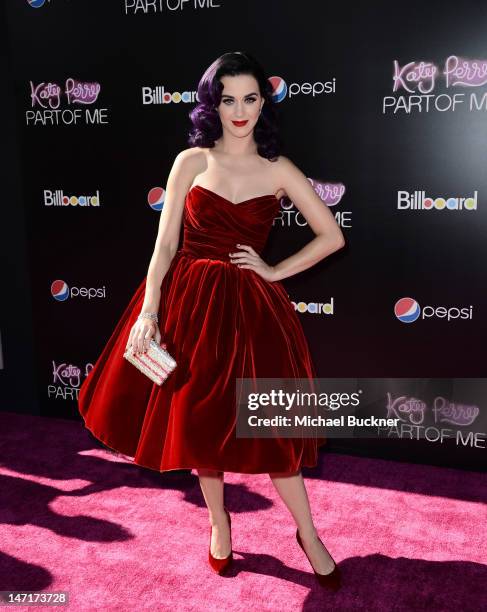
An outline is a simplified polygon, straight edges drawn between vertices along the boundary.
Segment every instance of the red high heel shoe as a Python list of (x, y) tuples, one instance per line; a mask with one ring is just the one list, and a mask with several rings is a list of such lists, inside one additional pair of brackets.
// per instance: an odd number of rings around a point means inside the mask
[[(333, 591), (337, 591), (341, 586), (341, 574), (338, 566), (335, 564), (333, 569), (330, 573), (326, 574), (321, 574), (315, 571), (307, 554), (304, 548), (299, 534), (298, 528), (296, 532), (296, 537), (299, 545), (305, 553), (311, 566), (318, 581), (321, 586), (329, 588)], [(323, 544), (320, 538), (318, 537), (321, 543)]]
[[(214, 571), (221, 575), (227, 570), (231, 563), (233, 559), (233, 551), (231, 550), (229, 555), (223, 559), (215, 558), (211, 553), (211, 542), (212, 528), (210, 525), (210, 538), (209, 559), (209, 563)], [(231, 531), (231, 518), (228, 509), (224, 508), (228, 518), (230, 529)]]

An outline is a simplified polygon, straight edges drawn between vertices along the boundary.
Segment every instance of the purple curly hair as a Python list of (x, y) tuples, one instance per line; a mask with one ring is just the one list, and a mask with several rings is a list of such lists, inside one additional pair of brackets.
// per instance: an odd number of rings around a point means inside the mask
[(277, 114), (276, 103), (272, 100), (273, 89), (260, 64), (248, 53), (238, 51), (226, 53), (215, 60), (206, 70), (199, 82), (197, 92), (199, 103), (189, 114), (192, 124), (189, 134), (188, 143), (191, 147), (213, 147), (216, 140), (222, 136), (222, 125), (216, 109), (220, 104), (223, 87), (220, 78), (225, 75), (251, 74), (258, 82), (260, 93), (265, 102), (254, 130), (254, 138), (256, 142), (258, 154), (272, 161), (276, 161), (281, 149), (281, 142), (277, 126)]

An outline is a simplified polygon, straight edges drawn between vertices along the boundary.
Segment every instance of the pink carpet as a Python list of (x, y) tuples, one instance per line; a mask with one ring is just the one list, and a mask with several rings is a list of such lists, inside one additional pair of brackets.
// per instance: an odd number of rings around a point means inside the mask
[[(226, 474), (226, 504), (231, 513), (235, 563), (229, 577), (214, 575), (207, 562), (209, 529), (204, 501), (195, 474), (159, 473), (141, 468), (96, 446), (88, 431), (78, 422), (0, 413), (0, 477), (1, 481), (0, 590), (69, 591), (69, 610), (133, 611), (146, 609), (188, 611), (309, 610), (365, 611), (458, 610), (486, 610), (487, 550), (485, 543), (487, 484), (484, 474), (324, 453), (319, 468), (304, 471), (318, 532), (342, 570), (344, 586), (336, 595), (319, 588), (306, 558), (295, 541), (293, 523), (267, 475)], [(17, 605), (17, 611), (35, 608)]]

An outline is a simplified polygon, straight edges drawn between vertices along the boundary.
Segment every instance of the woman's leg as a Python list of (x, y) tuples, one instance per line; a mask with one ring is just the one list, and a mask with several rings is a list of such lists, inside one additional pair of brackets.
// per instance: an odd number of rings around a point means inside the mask
[(227, 516), (224, 509), (224, 476), (223, 472), (213, 470), (201, 469), (197, 469), (200, 484), (205, 501), (209, 511), (209, 521), (212, 528), (212, 535), (210, 547), (211, 553), (215, 558), (225, 558), (230, 554), (231, 548), (230, 529)]
[(269, 475), (277, 491), (292, 515), (298, 528), (302, 543), (317, 573), (324, 574), (330, 573), (334, 567), (334, 562), (327, 550), (320, 542), (312, 517), (307, 493), (301, 471), (291, 474), (283, 474), (273, 473)]

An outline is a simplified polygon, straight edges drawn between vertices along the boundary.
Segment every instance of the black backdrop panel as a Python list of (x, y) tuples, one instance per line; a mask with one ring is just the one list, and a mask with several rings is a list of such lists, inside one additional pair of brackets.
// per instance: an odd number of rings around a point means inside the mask
[[(438, 394), (445, 380), (485, 377), (485, 323), (486, 199), (487, 9), (476, 2), (409, 2), (404, 10), (388, 2), (326, 4), (270, 1), (172, 2), (34, 0), (7, 4), (9, 41), (17, 112), (15, 117), (20, 147), (21, 178), (27, 218), (40, 400), (44, 415), (76, 417), (76, 391), (110, 335), (133, 292), (145, 275), (157, 233), (159, 209), (148, 204), (149, 195), (163, 189), (175, 155), (184, 147), (199, 77), (214, 59), (228, 50), (246, 50), (258, 57), (275, 83), (287, 84), (278, 108), (286, 153), (316, 185), (345, 187), (339, 202), (326, 201), (345, 233), (346, 247), (308, 270), (283, 281), (298, 310), (320, 377), (353, 377), (383, 386), (385, 407), (389, 380), (435, 380)], [(291, 202), (283, 200), (264, 255), (272, 264), (303, 247), (313, 234)], [(414, 449), (415, 456), (431, 462), (479, 467), (482, 445), (437, 444), (404, 439), (387, 447), (386, 456), (404, 457), (400, 448)], [(401, 208), (398, 203), (417, 194), (433, 198), (476, 198), (476, 209), (466, 210)], [(485, 440), (485, 395), (475, 382), (462, 390), (480, 409), (475, 432)], [(49, 206), (55, 191), (68, 197), (99, 196), (98, 206)], [(381, 440), (343, 441), (342, 448), (373, 454), (381, 451)], [(148, 103), (157, 87), (163, 88), (169, 103)], [(314, 304), (328, 304), (328, 314), (313, 313)], [(461, 405), (461, 393), (448, 399)], [(76, 82), (90, 87), (76, 91)], [(416, 312), (417, 320), (404, 322)]]

